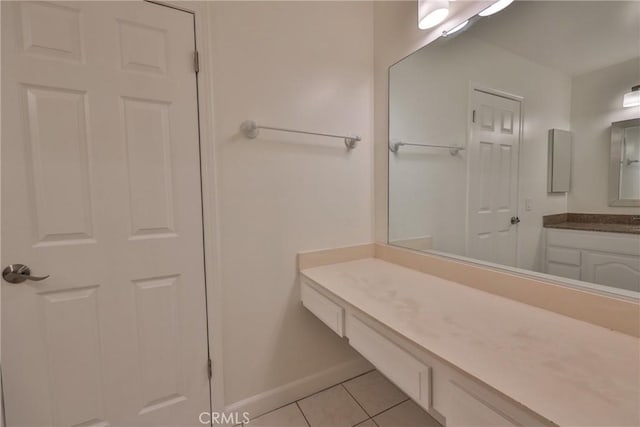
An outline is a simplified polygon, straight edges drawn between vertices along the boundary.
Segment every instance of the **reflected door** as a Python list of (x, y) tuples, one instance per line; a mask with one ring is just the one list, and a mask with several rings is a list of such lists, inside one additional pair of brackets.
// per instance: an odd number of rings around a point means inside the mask
[(467, 251), (470, 257), (515, 267), (517, 258), (517, 198), (518, 156), (520, 137), (520, 101), (473, 89), (471, 95), (472, 119), (469, 146), (469, 181)]
[(202, 233), (196, 79), (193, 66), (194, 26), (192, 14), (145, 2), (2, 2), (2, 264), (21, 263), (29, 265), (34, 274), (51, 276), (42, 282), (2, 283), (2, 363), (6, 418), (9, 426), (199, 425), (198, 413), (209, 410), (209, 390)]

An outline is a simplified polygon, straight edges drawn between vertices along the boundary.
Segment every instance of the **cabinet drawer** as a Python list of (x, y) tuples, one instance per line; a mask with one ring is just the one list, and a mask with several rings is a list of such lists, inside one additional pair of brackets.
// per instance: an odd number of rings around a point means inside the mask
[(347, 335), (350, 345), (365, 357), (383, 374), (426, 410), (431, 409), (431, 369), (382, 335), (355, 317), (350, 315), (347, 320)]
[(521, 424), (517, 422), (504, 412), (469, 392), (454, 382), (451, 382), (451, 412), (447, 417), (447, 427), (465, 427), (488, 426), (494, 427), (503, 426), (520, 426)]
[(579, 280), (581, 279), (581, 270), (579, 266), (575, 266), (550, 262), (547, 262), (547, 273), (553, 275), (572, 279)]
[(311, 286), (303, 280), (301, 282), (301, 299), (304, 306), (342, 338), (344, 335), (344, 309), (340, 306), (311, 287)]
[(547, 249), (547, 261), (552, 262), (573, 265), (579, 266), (581, 263), (581, 255), (580, 250), (559, 247), (549, 246)]

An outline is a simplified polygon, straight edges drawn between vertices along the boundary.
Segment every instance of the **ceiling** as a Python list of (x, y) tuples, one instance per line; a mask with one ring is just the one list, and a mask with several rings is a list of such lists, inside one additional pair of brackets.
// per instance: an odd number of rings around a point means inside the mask
[(640, 1), (517, 1), (505, 10), (493, 16), (481, 19), (468, 31), (469, 34), (536, 62), (570, 75), (577, 75), (640, 57)]

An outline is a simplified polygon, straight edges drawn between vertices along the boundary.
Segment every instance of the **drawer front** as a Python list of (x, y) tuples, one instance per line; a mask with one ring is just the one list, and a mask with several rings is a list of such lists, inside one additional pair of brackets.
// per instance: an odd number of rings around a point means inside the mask
[(511, 426), (517, 426), (521, 425), (512, 419), (502, 411), (494, 407), (487, 403), (482, 399), (470, 393), (454, 382), (451, 382), (451, 413), (447, 415), (446, 427), (477, 427), (481, 426), (488, 427)]
[(547, 273), (553, 275), (577, 280), (581, 280), (581, 270), (579, 266), (574, 266), (563, 264), (559, 264), (551, 262), (547, 262)]
[(353, 316), (349, 316), (347, 322), (347, 335), (350, 345), (372, 363), (375, 367), (422, 407), (427, 410), (431, 409), (431, 369), (382, 335)]
[(340, 306), (314, 289), (302, 279), (301, 284), (301, 299), (304, 306), (342, 338), (344, 335), (344, 309)]
[(640, 256), (640, 235), (634, 234), (585, 231), (553, 229), (546, 229), (546, 244), (549, 246), (554, 246), (614, 253), (636, 256)]
[(581, 263), (581, 254), (579, 250), (559, 247), (549, 246), (547, 249), (547, 261), (552, 262), (573, 265), (579, 266)]

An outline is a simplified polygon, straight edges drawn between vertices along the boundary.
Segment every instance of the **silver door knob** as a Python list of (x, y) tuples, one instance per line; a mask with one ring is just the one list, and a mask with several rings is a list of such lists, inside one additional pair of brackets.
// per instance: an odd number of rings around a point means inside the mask
[(21, 264), (11, 264), (4, 269), (2, 273), (3, 278), (8, 282), (14, 284), (18, 284), (23, 282), (27, 280), (36, 281), (41, 281), (49, 277), (49, 275), (43, 276), (31, 276), (31, 271), (29, 267), (25, 265)]

